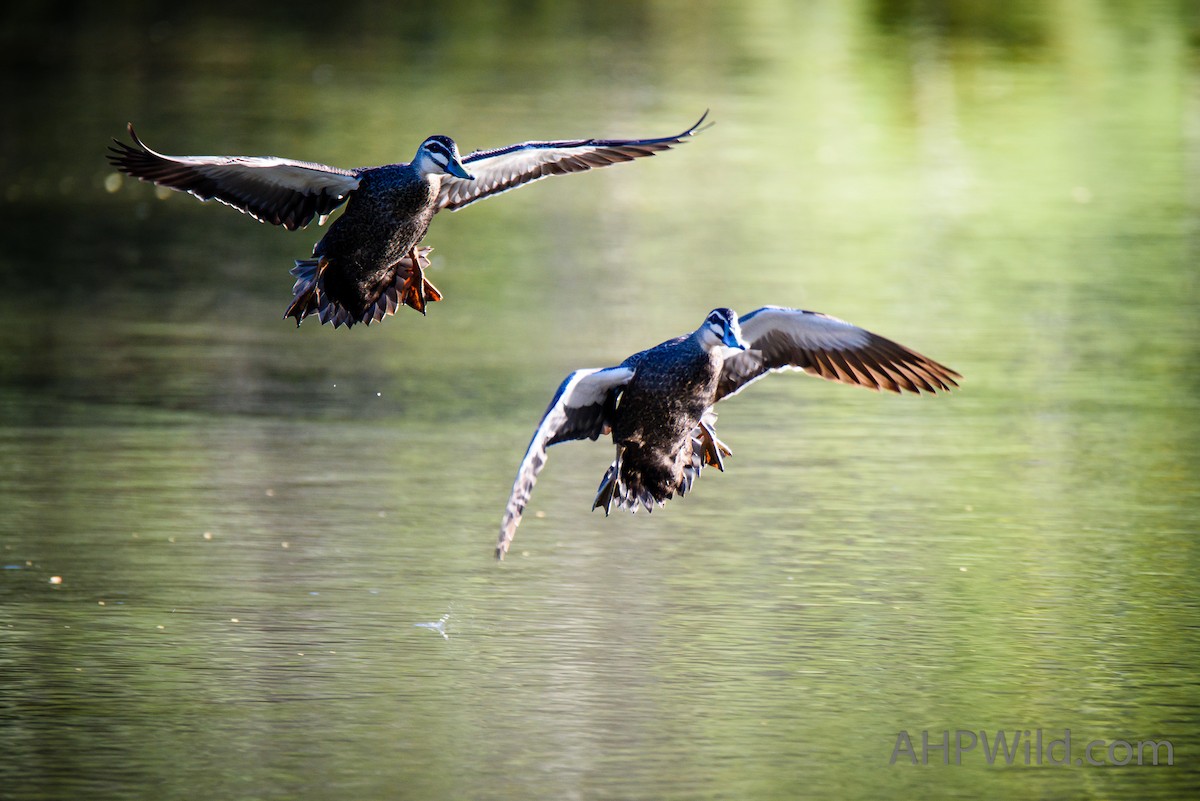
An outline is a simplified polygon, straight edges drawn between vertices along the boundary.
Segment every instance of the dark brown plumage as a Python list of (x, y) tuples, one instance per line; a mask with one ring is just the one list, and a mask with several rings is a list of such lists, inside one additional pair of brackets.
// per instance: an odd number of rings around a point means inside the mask
[(931, 393), (956, 388), (956, 372), (901, 345), (840, 320), (814, 312), (767, 306), (740, 318), (730, 309), (715, 309), (692, 335), (679, 337), (633, 355), (616, 367), (575, 371), (563, 381), (536, 430), (519, 469), (503, 519), (496, 554), (501, 559), (512, 541), (550, 445), (573, 439), (594, 439), (611, 432), (617, 454), (601, 483), (592, 506), (606, 509), (661, 506), (676, 494), (685, 494), (706, 465), (722, 470), (730, 449), (715, 436), (715, 404), (770, 372), (786, 369), (801, 370), (830, 380), (893, 392)]

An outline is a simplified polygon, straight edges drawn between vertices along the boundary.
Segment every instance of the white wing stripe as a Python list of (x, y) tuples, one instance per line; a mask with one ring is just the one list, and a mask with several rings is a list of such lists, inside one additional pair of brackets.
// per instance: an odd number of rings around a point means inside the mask
[[(564, 429), (571, 419), (570, 410), (582, 410), (602, 404), (608, 392), (614, 387), (628, 382), (634, 371), (627, 368), (592, 368), (574, 372), (568, 378), (544, 415), (531, 440), (518, 470), (504, 515), (496, 551), (497, 558), (503, 558), (514, 536), (539, 474), (546, 462), (548, 444)], [(579, 431), (577, 437), (593, 435), (587, 431)], [(601, 374), (599, 378), (592, 377)]]

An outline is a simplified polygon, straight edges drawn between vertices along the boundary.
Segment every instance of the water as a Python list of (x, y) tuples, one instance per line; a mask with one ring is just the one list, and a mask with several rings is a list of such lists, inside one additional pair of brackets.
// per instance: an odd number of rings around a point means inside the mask
[[(1197, 230), (1200, 124), (1196, 15), (1184, 4), (1014, 4), (995, 10), (852, 3), (660, 4), (531, 7), (468, 3), (405, 8), (300, 6), (287, 18), (123, 6), (122, 11), (9, 12), (1, 80), (15, 104), (3, 151), (5, 331), (0, 348), (0, 782), (6, 798), (879, 798), (912, 797), (1179, 798), (1199, 784), (1197, 656)], [(347, 166), (407, 159), (426, 134), (451, 133), (468, 150), (551, 136), (668, 134), (683, 129), (707, 107), (719, 124), (681, 149), (643, 163), (537, 185), (434, 221), (432, 277), (447, 301), (351, 332), (285, 322), (291, 259), (305, 256), (320, 233), (275, 231), (218, 206), (112, 179), (101, 149), (132, 118), (149, 145), (170, 153), (269, 153)], [(647, 517), (587, 512), (612, 450), (605, 442), (555, 446), (508, 560), (497, 566), (490, 553), (520, 454), (557, 382), (573, 368), (604, 365), (697, 325), (714, 305), (748, 311), (767, 303), (821, 309), (899, 340), (964, 373), (962, 391), (941, 398), (884, 397), (791, 374), (767, 379), (720, 408), (720, 436), (735, 450), (725, 474), (707, 470), (692, 494)], [(1071, 729), (1074, 761), (1090, 740), (1171, 740), (1173, 767), (987, 766), (982, 747), (914, 768), (897, 739), (997, 731), (1041, 730), (1046, 742)]]

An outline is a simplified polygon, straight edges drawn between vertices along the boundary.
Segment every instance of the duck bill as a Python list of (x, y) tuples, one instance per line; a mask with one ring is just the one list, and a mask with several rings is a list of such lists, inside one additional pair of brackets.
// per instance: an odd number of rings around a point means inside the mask
[(452, 175), (458, 178), (466, 180), (474, 180), (474, 176), (467, 171), (458, 159), (453, 159), (447, 166), (447, 171)]
[(732, 325), (726, 324), (723, 335), (723, 343), (725, 346), (736, 350), (745, 351), (749, 349), (748, 345), (742, 337), (740, 330)]

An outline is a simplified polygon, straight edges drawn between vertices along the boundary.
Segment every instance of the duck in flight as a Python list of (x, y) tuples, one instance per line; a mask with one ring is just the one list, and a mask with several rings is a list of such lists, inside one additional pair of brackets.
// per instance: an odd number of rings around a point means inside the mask
[(304, 227), (316, 216), (321, 224), (343, 203), (347, 207), (313, 249), (313, 258), (296, 260), (293, 300), (285, 314), (298, 322), (312, 314), (335, 327), (377, 321), (406, 305), (424, 314), (426, 304), (443, 296), (424, 276), (430, 247), (418, 247), (437, 211), (457, 209), (548, 176), (575, 173), (650, 156), (675, 147), (700, 131), (708, 112), (694, 125), (674, 136), (639, 139), (592, 139), (526, 142), (460, 156), (456, 143), (447, 136), (433, 135), (421, 143), (412, 162), (345, 170), (327, 165), (270, 157), (210, 156), (168, 156), (148, 148), (128, 125), (132, 145), (114, 139), (108, 158), (122, 173), (193, 195), (204, 201), (215, 199), (259, 220), (294, 230)]
[(546, 462), (548, 446), (568, 440), (592, 439), (611, 433), (617, 452), (600, 485), (592, 506), (610, 512), (613, 505), (635, 511), (640, 504), (649, 510), (676, 495), (685, 495), (706, 464), (723, 471), (730, 449), (716, 437), (714, 405), (769, 373), (790, 369), (838, 382), (894, 392), (933, 393), (957, 387), (957, 372), (890, 340), (833, 317), (811, 311), (767, 306), (740, 317), (729, 308), (714, 309), (696, 331), (634, 354), (615, 367), (577, 370), (563, 380), (537, 428), (520, 465), (504, 515), (495, 556), (501, 560), (508, 551), (538, 476)]

